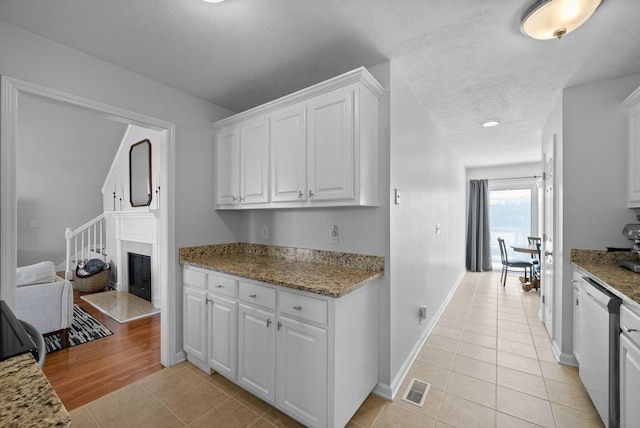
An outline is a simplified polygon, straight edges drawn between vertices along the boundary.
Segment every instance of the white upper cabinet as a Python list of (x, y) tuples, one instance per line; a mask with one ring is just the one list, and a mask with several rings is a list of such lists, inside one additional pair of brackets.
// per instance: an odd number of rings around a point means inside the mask
[(628, 108), (628, 208), (640, 208), (640, 88), (638, 88), (622, 103)]
[(264, 203), (268, 202), (268, 192), (269, 138), (269, 123), (267, 118), (259, 118), (261, 119), (247, 122), (240, 127), (240, 193), (239, 198), (241, 203), (245, 204)]
[(222, 129), (216, 133), (215, 145), (216, 159), (216, 178), (217, 184), (216, 205), (226, 205), (266, 203), (269, 197), (268, 191), (269, 145), (269, 125), (268, 118), (262, 117)]
[[(311, 87), (215, 123), (217, 166), (216, 209), (271, 208), (354, 205), (377, 206), (379, 197), (379, 132), (379, 99), (385, 90), (363, 67)], [(236, 129), (239, 165), (234, 172), (234, 151), (220, 146), (233, 146), (230, 129)]]
[(270, 124), (271, 135), (270, 139), (271, 145), (271, 202), (291, 202), (306, 201), (307, 178), (306, 169), (307, 144), (306, 135), (306, 108), (303, 103), (292, 107), (276, 111), (271, 115)]
[(239, 200), (239, 168), (240, 164), (239, 157), (239, 127), (230, 127), (220, 130), (216, 135), (216, 142), (215, 146), (216, 158), (216, 205), (223, 205), (236, 204)]

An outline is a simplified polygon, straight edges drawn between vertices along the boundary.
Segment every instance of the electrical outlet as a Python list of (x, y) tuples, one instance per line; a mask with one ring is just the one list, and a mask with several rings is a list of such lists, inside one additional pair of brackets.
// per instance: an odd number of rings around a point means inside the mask
[(331, 226), (330, 235), (330, 243), (334, 244), (338, 244), (339, 242), (339, 232), (338, 227), (337, 225), (333, 225)]
[(268, 238), (268, 228), (267, 226), (263, 226), (261, 230), (261, 234), (262, 238)]
[(437, 222), (435, 229), (436, 234), (440, 234), (441, 228), (440, 224), (438, 223)]
[(35, 228), (39, 227), (37, 225), (37, 221), (35, 220), (31, 220), (30, 222), (30, 226), (31, 228)]

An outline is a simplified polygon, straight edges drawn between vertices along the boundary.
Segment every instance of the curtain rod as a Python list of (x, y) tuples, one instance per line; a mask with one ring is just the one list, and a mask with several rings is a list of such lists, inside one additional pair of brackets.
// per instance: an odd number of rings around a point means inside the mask
[(535, 175), (533, 176), (527, 176), (515, 177), (505, 178), (489, 179), (490, 181), (503, 180), (508, 180), (523, 179), (527, 179), (531, 178), (533, 179), (542, 178), (542, 176), (539, 176)]

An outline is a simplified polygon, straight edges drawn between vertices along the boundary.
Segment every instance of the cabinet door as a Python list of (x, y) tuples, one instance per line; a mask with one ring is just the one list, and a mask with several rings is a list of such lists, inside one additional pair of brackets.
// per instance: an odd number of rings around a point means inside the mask
[(237, 372), (237, 302), (232, 301), (209, 293), (208, 298), (208, 320), (209, 366), (229, 378), (235, 380)]
[(183, 310), (184, 316), (184, 350), (205, 363), (207, 360), (207, 338), (206, 334), (207, 320), (206, 293), (205, 291), (190, 287), (184, 287), (184, 294)]
[(306, 182), (306, 117), (304, 104), (273, 113), (270, 123), (271, 139), (271, 202), (282, 202), (305, 201), (307, 193)]
[(238, 383), (271, 404), (275, 404), (275, 347), (276, 343), (275, 314), (242, 304), (239, 304), (238, 364)]
[(219, 131), (216, 135), (215, 143), (216, 157), (216, 205), (227, 205), (239, 203), (239, 131), (237, 127), (231, 127)]
[[(620, 336), (620, 351), (621, 349), (620, 361), (620, 427), (632, 427), (640, 421), (640, 406), (638, 406), (638, 398), (640, 395), (640, 348), (633, 343), (624, 334)], [(636, 333), (639, 337), (640, 334)]]
[(269, 146), (269, 123), (267, 118), (261, 118), (256, 120), (250, 121), (241, 125), (240, 132), (240, 202), (244, 204), (263, 203), (268, 202), (268, 186)]
[(355, 169), (354, 100), (354, 89), (342, 89), (321, 95), (309, 101), (308, 106), (308, 126), (307, 130), (308, 148), (307, 170), (308, 174), (309, 198), (313, 201), (354, 199)]
[(640, 207), (640, 88), (637, 88), (623, 103), (628, 109), (628, 207), (633, 208)]
[(327, 330), (280, 315), (278, 326), (278, 354), (277, 405), (298, 418), (307, 425), (319, 427), (326, 426), (327, 408), (327, 383), (328, 379), (327, 364)]

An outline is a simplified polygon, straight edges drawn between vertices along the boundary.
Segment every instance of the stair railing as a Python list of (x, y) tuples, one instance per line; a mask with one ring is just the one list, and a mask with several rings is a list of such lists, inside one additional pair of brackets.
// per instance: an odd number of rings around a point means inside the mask
[(71, 267), (72, 257), (74, 258), (74, 265), (77, 266), (77, 262), (91, 258), (91, 253), (99, 254), (106, 263), (106, 258), (103, 241), (105, 237), (106, 221), (104, 213), (103, 213), (75, 230), (67, 227), (65, 231), (66, 247), (66, 260), (65, 279), (69, 280), (73, 279), (74, 272)]

